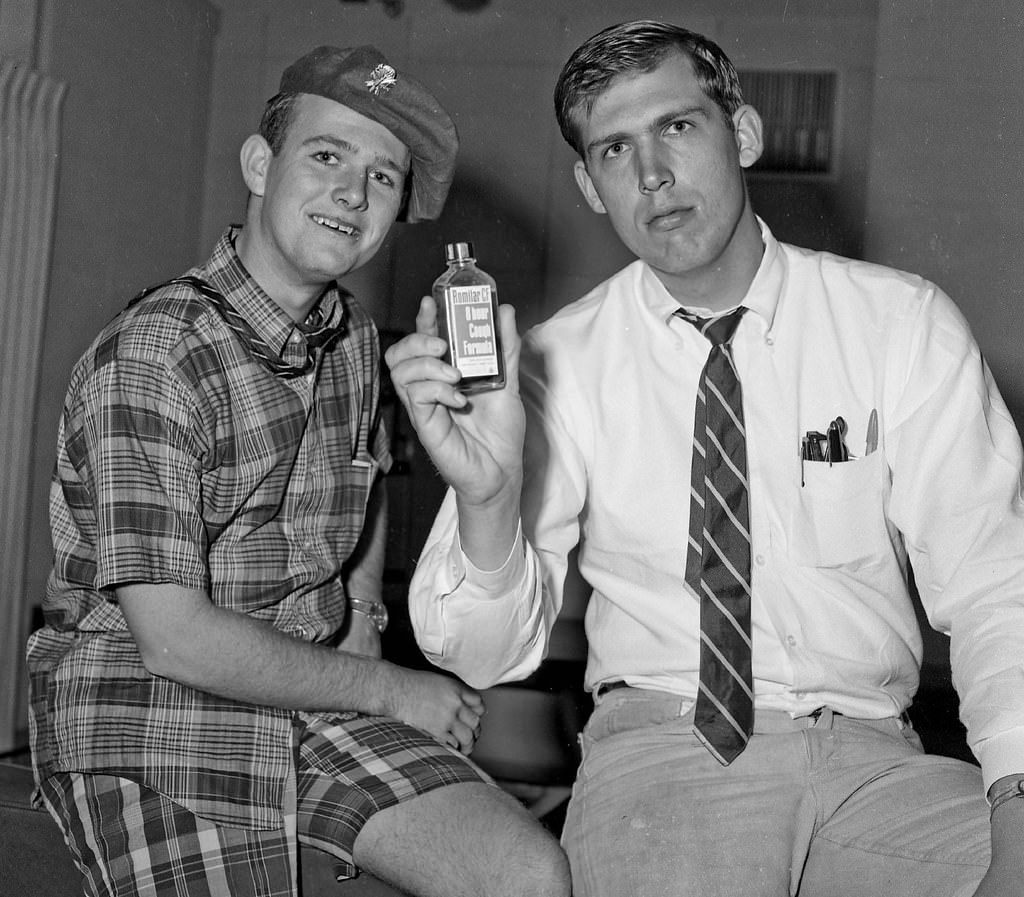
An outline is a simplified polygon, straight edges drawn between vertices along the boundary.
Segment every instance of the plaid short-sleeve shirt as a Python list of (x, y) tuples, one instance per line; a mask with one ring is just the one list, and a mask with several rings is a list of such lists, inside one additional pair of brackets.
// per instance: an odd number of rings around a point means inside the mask
[[(298, 369), (311, 357), (308, 373), (283, 377), (254, 354), (252, 342), (189, 283), (170, 283), (130, 306), (103, 330), (73, 370), (58, 435), (58, 458), (49, 504), (56, 559), (44, 603), (45, 624), (28, 642), (33, 750), (39, 776), (58, 771), (103, 771), (134, 779), (213, 821), (256, 828), (279, 827), (286, 780), (293, 767), (290, 712), (227, 700), (153, 675), (146, 670), (117, 603), (113, 588), (128, 582), (167, 582), (207, 591), (216, 605), (254, 617), (306, 641), (323, 642), (336, 634), (347, 612), (341, 569), (360, 538), (370, 486), (391, 461), (379, 411), (379, 343), (373, 323), (352, 297), (334, 285), (324, 294), (309, 321), (297, 326), (258, 286), (239, 261), (229, 229), (206, 264), (188, 273), (219, 291), (273, 356)], [(316, 349), (317, 336), (337, 329), (341, 335)]]

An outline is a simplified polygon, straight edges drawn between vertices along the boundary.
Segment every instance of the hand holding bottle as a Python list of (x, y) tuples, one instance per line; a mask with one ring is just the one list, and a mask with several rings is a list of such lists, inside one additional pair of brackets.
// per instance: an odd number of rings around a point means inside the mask
[(522, 475), (522, 454), (525, 425), (523, 408), (518, 389), (518, 364), (520, 345), (512, 306), (499, 306), (499, 323), (506, 380), (506, 388), (467, 395), (458, 389), (459, 372), (443, 360), (449, 345), (438, 336), (436, 302), (429, 296), (422, 299), (416, 321), (417, 330), (389, 348), (385, 357), (398, 395), (422, 443), (443, 478), (455, 491), (458, 499), (463, 550), (480, 569), (495, 569), (504, 559), (516, 533)]

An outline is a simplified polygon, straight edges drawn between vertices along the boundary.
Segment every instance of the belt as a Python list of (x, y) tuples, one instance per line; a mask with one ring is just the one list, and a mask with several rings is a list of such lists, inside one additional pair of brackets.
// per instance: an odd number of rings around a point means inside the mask
[[(630, 687), (628, 683), (622, 680), (614, 680), (601, 683), (596, 690), (596, 697), (600, 697), (613, 690), (617, 689)], [(826, 708), (820, 707), (806, 715), (814, 721), (818, 720)], [(833, 716), (842, 716), (843, 714), (837, 711), (833, 711)]]
[[(596, 689), (595, 696), (600, 697), (613, 690), (630, 687), (628, 683), (622, 680), (614, 680), (601, 683)], [(813, 722), (817, 722), (825, 710), (825, 707), (819, 707), (805, 716)], [(906, 725), (910, 724), (909, 715), (904, 711), (900, 716), (901, 721)], [(833, 710), (832, 715), (836, 717), (841, 717), (845, 715), (838, 711)]]

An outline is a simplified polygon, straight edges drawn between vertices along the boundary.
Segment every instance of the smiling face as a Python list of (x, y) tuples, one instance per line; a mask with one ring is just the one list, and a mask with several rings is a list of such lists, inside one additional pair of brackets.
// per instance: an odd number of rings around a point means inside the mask
[(241, 261), (270, 296), (295, 319), (302, 321), (326, 284), (367, 263), (379, 249), (401, 207), (410, 158), (409, 148), (384, 126), (343, 105), (321, 96), (302, 94), (296, 98), (284, 142), (275, 155), (261, 136), (252, 135), (242, 148), (242, 172), (252, 195), (245, 226), (236, 243)]
[(732, 116), (732, 128), (720, 108), (700, 89), (687, 56), (674, 50), (651, 72), (618, 75), (596, 100), (590, 115), (580, 122), (584, 159), (576, 163), (576, 181), (593, 210), (607, 215), (618, 236), (635, 255), (648, 263), (679, 302), (721, 310), (739, 303), (756, 272), (763, 249), (759, 228), (748, 201), (742, 170), (755, 162), (761, 153), (761, 123), (756, 111), (743, 105)]

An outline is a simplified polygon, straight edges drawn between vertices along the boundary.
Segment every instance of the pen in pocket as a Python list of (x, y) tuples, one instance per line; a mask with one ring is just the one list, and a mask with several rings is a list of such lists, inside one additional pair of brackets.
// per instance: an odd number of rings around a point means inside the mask
[(831, 464), (850, 460), (848, 452), (843, 440), (846, 429), (845, 420), (841, 417), (836, 417), (829, 425), (827, 432), (827, 450), (825, 459)]
[(873, 408), (870, 414), (867, 430), (865, 449), (865, 456), (869, 455), (877, 449), (878, 441), (878, 418), (877, 409)]

